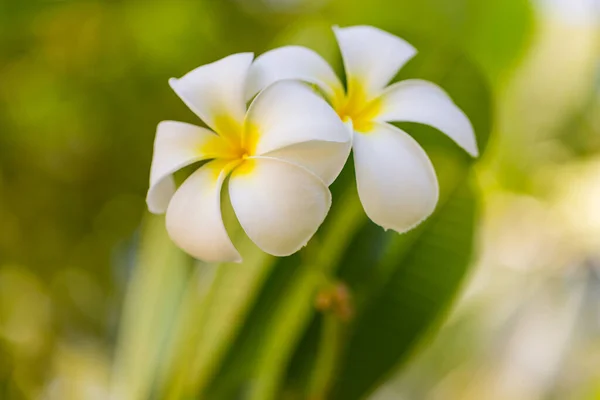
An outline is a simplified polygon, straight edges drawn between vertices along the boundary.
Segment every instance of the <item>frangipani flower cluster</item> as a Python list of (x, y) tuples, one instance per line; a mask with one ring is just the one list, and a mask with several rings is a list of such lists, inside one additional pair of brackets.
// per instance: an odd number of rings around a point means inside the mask
[[(443, 132), (474, 157), (478, 152), (473, 129), (468, 119), (443, 90), (430, 82), (409, 80), (385, 87), (402, 66), (417, 53), (413, 47), (399, 38), (373, 27), (358, 26), (346, 28), (334, 28), (346, 70), (346, 89), (326, 61), (309, 48), (289, 46), (270, 51), (254, 60), (251, 53), (236, 54), (193, 70), (180, 79), (171, 79), (171, 86), (179, 96), (212, 130), (179, 122), (165, 121), (158, 125), (147, 203), (151, 212), (166, 213), (167, 229), (173, 242), (193, 256), (206, 261), (240, 261), (241, 257), (230, 240), (221, 217), (221, 192), (225, 179), (229, 177), (228, 188), (232, 206), (244, 231), (265, 252), (278, 256), (290, 255), (306, 244), (324, 220), (330, 207), (331, 197), (328, 187), (340, 172), (353, 148), (359, 197), (367, 214), (379, 226), (403, 232), (417, 225), (434, 211), (438, 198), (438, 183), (432, 164), (424, 151), (412, 137), (387, 122), (404, 121), (428, 124)], [(172, 174), (183, 167), (209, 159), (180, 186), (176, 188)], [(307, 84), (316, 85), (323, 94), (323, 98)]]

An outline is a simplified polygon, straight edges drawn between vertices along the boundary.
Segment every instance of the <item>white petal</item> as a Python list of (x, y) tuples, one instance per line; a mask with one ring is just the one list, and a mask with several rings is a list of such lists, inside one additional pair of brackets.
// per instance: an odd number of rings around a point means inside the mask
[(253, 53), (239, 53), (224, 58), (213, 63), (201, 66), (188, 73), (179, 79), (171, 78), (168, 82), (178, 95), (188, 106), (195, 113), (209, 126), (222, 135), (231, 135), (233, 132), (228, 132), (233, 125), (241, 126), (246, 110), (244, 92), (248, 70), (253, 59)]
[(257, 135), (252, 139), (255, 143), (256, 154), (261, 155), (267, 152), (294, 144), (310, 141), (346, 142), (350, 141), (350, 135), (345, 125), (328, 103), (307, 85), (297, 81), (286, 80), (275, 83), (267, 88), (258, 95), (250, 106), (246, 119), (246, 131)]
[(426, 153), (414, 139), (401, 130), (388, 124), (376, 123), (372, 131), (366, 134), (355, 133), (353, 146), (358, 193), (366, 213), (372, 221), (386, 229), (392, 229), (398, 232), (405, 232), (420, 223), (434, 211), (438, 198), (438, 184), (434, 169)]
[(180, 169), (195, 162), (225, 155), (228, 150), (227, 144), (218, 136), (206, 129), (182, 122), (170, 121), (164, 121), (158, 124), (154, 147), (154, 153), (151, 167), (150, 180), (150, 186), (147, 196), (147, 204), (150, 212), (159, 214), (165, 212), (169, 202), (176, 189), (171, 175)]
[(404, 40), (380, 29), (369, 26), (355, 26), (344, 28), (333, 27), (343, 57), (349, 89), (353, 82), (361, 84), (363, 89), (370, 97), (383, 89), (396, 74), (416, 53), (415, 48)]
[(300, 46), (285, 46), (267, 52), (258, 57), (250, 68), (246, 90), (246, 99), (249, 100), (260, 91), (277, 81), (289, 79), (296, 79), (317, 85), (325, 93), (332, 98), (338, 93), (343, 92), (343, 86), (330, 65), (318, 54), (313, 50)]
[(297, 251), (309, 241), (325, 218), (331, 203), (331, 196), (329, 191), (319, 178), (303, 168), (284, 161), (263, 157), (254, 157), (246, 160), (244, 164), (233, 171), (229, 185), (231, 203), (241, 225), (250, 238), (264, 251), (275, 256), (287, 256)]
[(322, 180), (328, 186), (335, 180), (343, 168), (349, 155), (351, 148), (351, 142), (341, 143), (335, 142), (309, 141), (269, 152), (264, 155), (298, 164), (308, 169)]
[(406, 80), (392, 85), (386, 89), (381, 98), (381, 104), (382, 110), (376, 119), (380, 121), (401, 121), (421, 123), (434, 127), (447, 135), (461, 147), (474, 157), (478, 156), (478, 150), (474, 130), (468, 118), (452, 100), (445, 91), (433, 83), (421, 80)]
[(223, 223), (220, 204), (221, 187), (231, 165), (219, 160), (210, 162), (199, 169), (188, 178), (177, 191), (169, 204), (166, 216), (166, 224), (169, 235), (176, 245), (194, 257), (207, 262), (240, 262), (241, 258), (230, 239)]
[[(250, 107), (247, 117), (246, 124), (247, 140), (254, 143), (254, 155), (271, 155), (276, 150), (280, 151), (278, 157), (284, 157), (301, 164), (310, 170), (320, 175), (326, 182), (330, 183), (342, 169), (349, 151), (350, 132), (327, 102), (306, 85), (300, 82), (287, 80), (278, 82), (270, 86), (259, 94)], [(317, 156), (307, 158), (307, 150), (312, 146), (318, 147), (319, 143), (337, 143), (338, 145), (326, 145), (322, 150), (330, 156), (323, 160)], [(315, 142), (310, 145), (302, 146), (291, 146), (308, 142)], [(298, 153), (294, 154), (295, 149)]]

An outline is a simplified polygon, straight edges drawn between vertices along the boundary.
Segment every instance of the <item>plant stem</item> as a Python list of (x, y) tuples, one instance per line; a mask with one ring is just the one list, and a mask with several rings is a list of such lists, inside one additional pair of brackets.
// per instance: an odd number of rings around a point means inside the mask
[(330, 312), (324, 315), (322, 331), (317, 358), (313, 372), (310, 379), (308, 397), (311, 400), (321, 400), (325, 399), (330, 389), (336, 373), (338, 363), (343, 347), (344, 323), (338, 316)]
[(339, 206), (332, 215), (332, 219), (317, 252), (300, 266), (298, 273), (293, 282), (293, 286), (276, 309), (266, 336), (260, 346), (261, 350), (258, 358), (259, 362), (257, 369), (252, 377), (252, 384), (248, 398), (250, 400), (270, 400), (276, 398), (287, 364), (297, 344), (309, 323), (314, 312), (314, 299), (318, 290), (330, 282), (330, 277), (355, 233), (366, 219), (354, 186), (350, 190), (338, 202)]
[(115, 357), (111, 387), (111, 398), (120, 399), (140, 400), (149, 398), (163, 356), (162, 349), (168, 336), (173, 314), (180, 299), (181, 290), (188, 276), (188, 258), (168, 240), (164, 225), (164, 220), (159, 217), (149, 216), (145, 220), (138, 258), (129, 283), (120, 323), (117, 349)]

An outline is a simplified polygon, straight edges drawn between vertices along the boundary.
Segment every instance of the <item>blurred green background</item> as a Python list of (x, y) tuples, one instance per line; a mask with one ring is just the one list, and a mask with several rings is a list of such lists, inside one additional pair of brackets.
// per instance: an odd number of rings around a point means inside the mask
[[(370, 396), (375, 399), (600, 399), (600, 7), (595, 0), (420, 0), (360, 0), (30, 1), (3, 0), (0, 4), (0, 399), (107, 399), (116, 360), (122, 359), (124, 315), (138, 314), (135, 304), (124, 314), (141, 232), (156, 123), (166, 119), (198, 122), (166, 84), (168, 79), (234, 52), (253, 51), (256, 55), (279, 45), (301, 44), (315, 49), (341, 70), (331, 25), (371, 24), (404, 37), (421, 51), (400, 77), (426, 77), (443, 85), (467, 112), (484, 143), (491, 130), (488, 150), (473, 168), (472, 177), (481, 206), (474, 236), (473, 266), (458, 302), (439, 331), (410, 352), (412, 362), (380, 382)], [(337, 277), (360, 282), (363, 273), (347, 267)], [(416, 136), (436, 159), (436, 146), (417, 130)], [(216, 375), (235, 370), (231, 351)], [(383, 240), (377, 229), (365, 230), (371, 241)], [(213, 393), (222, 393), (222, 379), (211, 385)], [(241, 354), (252, 345), (241, 342), (237, 346)], [(173, 284), (172, 291), (181, 294), (184, 284)], [(162, 294), (144, 291), (147, 300)], [(466, 157), (453, 149), (451, 154), (461, 160)], [(271, 277), (272, 283), (291, 277)], [(442, 178), (452, 172), (437, 170)], [(267, 294), (257, 304), (269, 303)], [(339, 388), (337, 398), (347, 398)]]

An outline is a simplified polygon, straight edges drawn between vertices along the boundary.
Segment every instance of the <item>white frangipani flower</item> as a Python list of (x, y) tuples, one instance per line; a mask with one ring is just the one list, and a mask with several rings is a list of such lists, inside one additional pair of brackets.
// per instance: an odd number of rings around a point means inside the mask
[[(330, 207), (331, 196), (327, 186), (338, 176), (350, 151), (347, 129), (325, 100), (304, 83), (296, 81), (281, 81), (269, 86), (254, 98), (247, 111), (244, 95), (248, 71), (253, 60), (252, 53), (240, 53), (197, 68), (179, 79), (170, 79), (170, 85), (178, 95), (213, 131), (181, 122), (165, 121), (158, 124), (147, 201), (151, 213), (166, 213), (167, 230), (173, 241), (192, 256), (211, 262), (242, 261), (228, 235), (221, 216), (221, 189), (226, 177), (230, 176), (228, 186), (232, 206), (241, 225), (250, 238), (265, 252), (279, 256), (291, 255), (305, 245), (323, 221)], [(200, 167), (177, 189), (171, 175), (182, 167), (204, 160), (212, 160)]]
[(384, 31), (368, 26), (355, 26), (346, 28), (334, 28), (344, 63), (347, 81), (346, 90), (328, 63), (312, 50), (298, 46), (288, 46), (272, 50), (258, 57), (250, 69), (246, 97), (250, 98), (261, 89), (281, 79), (298, 79), (316, 85), (321, 89), (343, 121), (352, 124), (354, 158), (359, 197), (367, 214), (379, 226), (403, 232), (417, 225), (434, 211), (438, 198), (438, 183), (432, 164), (424, 151), (414, 139), (402, 130), (388, 123), (394, 121), (414, 122), (429, 125), (443, 132), (471, 155), (477, 157), (478, 151), (474, 131), (468, 119), (443, 90), (434, 84), (423, 80), (408, 80), (386, 86), (402, 66), (416, 54), (416, 50), (405, 41)]

